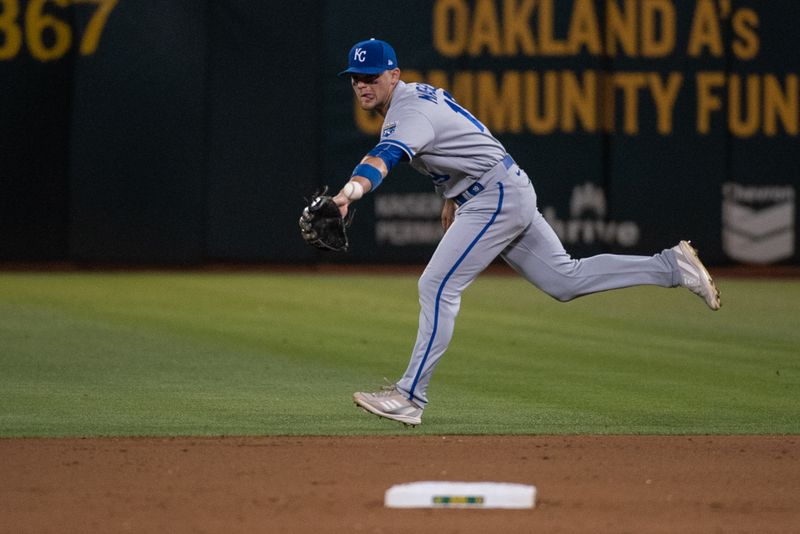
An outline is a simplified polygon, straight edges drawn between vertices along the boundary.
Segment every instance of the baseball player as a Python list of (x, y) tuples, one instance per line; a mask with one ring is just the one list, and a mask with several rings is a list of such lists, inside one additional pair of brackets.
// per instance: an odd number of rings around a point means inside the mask
[(349, 75), (353, 90), (363, 110), (374, 110), (384, 118), (379, 142), (356, 166), (349, 181), (333, 199), (344, 218), (350, 204), (375, 189), (397, 164), (404, 161), (432, 180), (435, 190), (445, 198), (441, 219), (445, 233), (419, 280), (420, 315), (417, 337), (407, 369), (399, 381), (376, 392), (355, 392), (354, 403), (373, 414), (410, 425), (418, 425), (428, 401), (428, 387), (433, 371), (450, 342), (462, 292), (498, 255), (529, 282), (561, 302), (601, 291), (646, 284), (667, 287), (684, 286), (702, 298), (712, 310), (720, 309), (720, 296), (711, 277), (687, 240), (650, 257), (604, 254), (582, 259), (572, 259), (537, 208), (537, 197), (530, 178), (484, 125), (445, 90), (421, 83), (403, 83), (394, 48), (384, 41), (372, 39), (355, 44), (348, 53), (348, 68), (339, 75)]

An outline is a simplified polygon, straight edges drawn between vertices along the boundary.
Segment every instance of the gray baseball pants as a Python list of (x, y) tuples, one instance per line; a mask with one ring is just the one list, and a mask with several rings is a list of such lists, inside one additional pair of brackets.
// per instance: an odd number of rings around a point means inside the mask
[(433, 371), (451, 340), (462, 293), (498, 255), (529, 282), (556, 299), (565, 302), (584, 295), (614, 289), (639, 285), (678, 286), (680, 277), (673, 251), (667, 249), (653, 256), (640, 256), (603, 254), (583, 259), (572, 259), (537, 208), (534, 188), (526, 173), (508, 157), (478, 180), (484, 188), (457, 208), (455, 220), (440, 242), (419, 280), (420, 317), (417, 337), (407, 370), (397, 385), (398, 389), (423, 408), (428, 403), (427, 390)]

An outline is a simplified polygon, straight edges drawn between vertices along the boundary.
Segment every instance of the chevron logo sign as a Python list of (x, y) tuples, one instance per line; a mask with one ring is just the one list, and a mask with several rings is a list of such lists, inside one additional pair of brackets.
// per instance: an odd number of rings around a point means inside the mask
[(722, 221), (722, 243), (724, 252), (732, 259), (745, 263), (760, 264), (770, 264), (792, 257), (795, 252), (795, 189), (790, 185), (761, 185), (755, 186), (736, 183), (724, 183), (723, 188)]

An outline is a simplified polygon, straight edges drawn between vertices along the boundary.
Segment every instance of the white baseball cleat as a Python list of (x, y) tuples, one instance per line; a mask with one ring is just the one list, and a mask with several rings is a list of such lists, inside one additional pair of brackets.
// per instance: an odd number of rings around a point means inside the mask
[(414, 426), (421, 424), (421, 418), (423, 409), (411, 401), (393, 385), (383, 386), (382, 391), (371, 393), (359, 392), (353, 393), (353, 401), (360, 407), (375, 415), (403, 423), (407, 425)]
[(721, 306), (720, 295), (711, 276), (699, 258), (697, 252), (688, 241), (682, 240), (676, 246), (672, 247), (681, 273), (681, 286), (685, 287), (697, 295), (701, 297), (712, 310), (718, 310)]

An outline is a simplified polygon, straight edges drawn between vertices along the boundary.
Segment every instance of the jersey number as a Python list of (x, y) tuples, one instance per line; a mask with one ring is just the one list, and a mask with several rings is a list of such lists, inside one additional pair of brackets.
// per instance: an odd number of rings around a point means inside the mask
[(479, 121), (470, 113), (465, 109), (458, 104), (449, 92), (445, 91), (443, 93), (447, 104), (452, 110), (464, 116), (471, 122), (482, 132), (484, 132), (485, 128), (483, 124)]

